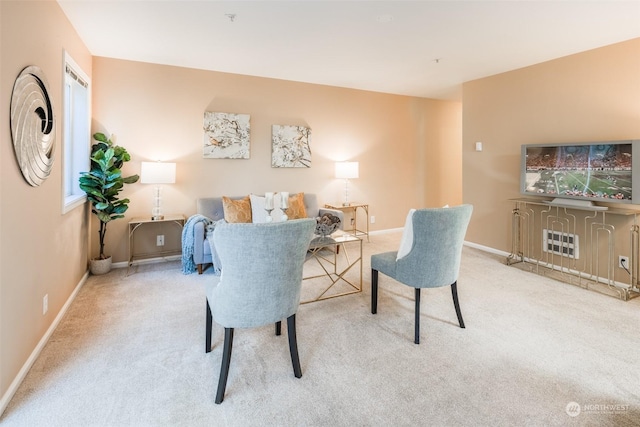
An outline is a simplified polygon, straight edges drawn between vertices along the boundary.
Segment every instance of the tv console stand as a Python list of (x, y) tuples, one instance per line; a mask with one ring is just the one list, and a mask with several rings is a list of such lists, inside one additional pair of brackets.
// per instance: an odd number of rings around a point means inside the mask
[[(516, 205), (512, 211), (512, 250), (506, 261), (508, 265), (517, 265), (524, 269), (584, 288), (594, 290), (626, 301), (640, 295), (639, 281), (640, 267), (640, 211), (576, 204), (565, 204), (566, 200), (561, 199), (556, 203), (535, 199), (518, 198), (509, 200)], [(619, 256), (627, 256), (630, 264), (624, 268), (619, 267)], [(621, 231), (630, 222), (628, 232)]]
[(552, 206), (556, 206), (563, 207), (579, 209), (595, 210), (600, 211), (610, 209), (606, 206), (600, 206), (596, 205), (591, 201), (581, 200), (577, 200), (558, 198), (554, 198), (553, 200), (542, 202)]

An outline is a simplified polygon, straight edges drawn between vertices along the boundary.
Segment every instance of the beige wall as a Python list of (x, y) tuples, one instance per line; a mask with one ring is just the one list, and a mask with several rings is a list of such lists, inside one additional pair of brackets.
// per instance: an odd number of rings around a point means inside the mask
[[(511, 204), (507, 200), (519, 197), (520, 145), (530, 143), (569, 142), (640, 138), (640, 38), (463, 84), (463, 200), (474, 205), (474, 213), (467, 235), (468, 241), (507, 252), (511, 250)], [(481, 153), (474, 150), (475, 141), (484, 142), (484, 149)]]
[[(163, 205), (165, 213), (183, 213), (187, 216), (195, 213), (195, 200), (200, 197), (228, 195), (262, 194), (266, 191), (312, 192), (317, 194), (321, 203), (342, 201), (345, 183), (334, 178), (334, 162), (338, 160), (360, 161), (360, 178), (350, 181), (350, 200), (368, 202), (376, 221), (372, 230), (402, 227), (409, 208), (461, 203), (461, 103), (431, 100), (324, 86), (96, 57), (93, 64), (93, 104), (94, 130), (115, 134), (119, 144), (127, 148), (133, 160), (125, 166), (125, 174), (139, 173), (141, 161), (163, 160), (177, 162), (177, 183), (163, 187)], [(251, 156), (249, 160), (207, 159), (202, 158), (203, 136), (202, 124), (205, 111), (251, 114)], [(271, 128), (272, 124), (309, 126), (312, 130), (312, 168), (271, 168)], [(137, 183), (127, 187), (123, 195), (132, 199), (127, 217), (150, 215), (154, 186)], [(110, 223), (106, 251), (114, 256), (114, 262), (125, 261), (127, 248), (127, 219)], [(155, 246), (155, 234), (161, 231), (140, 229), (135, 238)], [(91, 229), (93, 255), (97, 252), (96, 232), (97, 226), (94, 219)]]
[[(0, 129), (0, 334), (0, 396), (4, 396), (10, 385), (77, 285), (86, 271), (88, 247), (86, 208), (82, 207), (62, 216), (62, 130), (60, 119), (62, 115), (63, 49), (67, 50), (86, 72), (91, 76), (91, 56), (55, 2), (25, 2), (1, 1), (0, 6), (0, 115), (2, 119)], [(14, 82), (22, 69), (30, 65), (37, 65), (42, 69), (48, 81), (56, 119), (56, 147), (54, 168), (48, 179), (40, 187), (30, 187), (23, 178), (15, 159), (9, 125), (11, 95)], [(42, 300), (46, 293), (49, 299), (49, 309), (47, 315), (42, 315)]]

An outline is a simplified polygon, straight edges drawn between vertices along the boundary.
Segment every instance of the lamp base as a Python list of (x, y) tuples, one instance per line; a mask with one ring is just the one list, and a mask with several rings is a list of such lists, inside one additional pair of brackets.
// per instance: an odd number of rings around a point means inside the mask
[(162, 189), (160, 185), (155, 187), (155, 193), (153, 202), (153, 206), (151, 210), (152, 215), (151, 218), (154, 221), (160, 220), (164, 220), (164, 216), (162, 213), (163, 211), (161, 207), (161, 197)]

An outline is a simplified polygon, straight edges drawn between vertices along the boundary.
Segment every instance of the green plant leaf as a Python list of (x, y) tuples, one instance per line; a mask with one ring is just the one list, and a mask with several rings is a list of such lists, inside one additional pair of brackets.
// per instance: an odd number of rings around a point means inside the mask
[(98, 177), (86, 173), (82, 173), (84, 174), (78, 179), (81, 184), (95, 186), (93, 185), (98, 185), (102, 180)]
[(88, 196), (97, 198), (102, 199), (102, 192), (97, 189), (93, 187), (80, 184), (80, 188), (87, 193)]
[(123, 182), (127, 184), (131, 184), (137, 182), (139, 178), (138, 174), (123, 178)]
[(111, 221), (112, 219), (111, 215), (102, 211), (98, 210), (97, 211), (96, 213), (100, 221), (106, 223)]
[(114, 149), (112, 148), (108, 148), (104, 153), (104, 158), (107, 162), (111, 162), (114, 157), (115, 153)]
[(128, 207), (127, 205), (125, 205), (115, 206), (113, 212), (118, 214), (122, 214), (127, 211)]
[(94, 139), (108, 144), (109, 140), (104, 133), (95, 133), (93, 136)]
[(107, 181), (113, 181), (117, 180), (121, 178), (121, 172), (118, 168), (117, 170), (112, 170), (110, 174), (107, 178)]

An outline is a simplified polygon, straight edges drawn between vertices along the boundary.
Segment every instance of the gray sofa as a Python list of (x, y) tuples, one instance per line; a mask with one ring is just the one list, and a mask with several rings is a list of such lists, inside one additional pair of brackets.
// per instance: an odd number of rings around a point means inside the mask
[[(201, 275), (206, 265), (212, 263), (211, 249), (206, 234), (206, 228), (204, 222), (196, 222), (193, 228), (194, 237), (193, 260), (197, 268), (199, 274)], [(224, 218), (224, 213), (222, 201), (222, 197), (197, 198), (197, 214), (200, 214), (215, 222)], [(325, 213), (329, 213), (339, 217), (341, 222), (340, 227), (342, 230), (344, 221), (344, 216), (342, 211), (324, 208), (319, 207), (316, 194), (304, 193), (304, 200), (305, 209), (309, 218), (317, 218)], [(237, 200), (247, 196), (241, 196), (229, 198)]]

